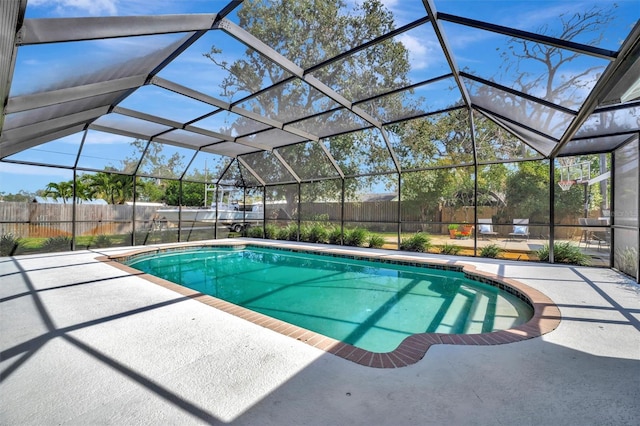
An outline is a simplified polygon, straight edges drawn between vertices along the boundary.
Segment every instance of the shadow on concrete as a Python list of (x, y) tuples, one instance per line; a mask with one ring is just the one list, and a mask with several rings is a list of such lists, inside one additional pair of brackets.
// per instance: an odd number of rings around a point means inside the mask
[[(386, 370), (363, 367), (330, 354), (322, 355), (292, 375), (286, 382), (274, 387), (233, 419), (233, 424), (266, 425), (299, 424), (311, 425), (344, 424), (408, 425), (413, 424), (561, 424), (574, 425), (601, 424), (632, 425), (639, 415), (640, 386), (637, 377), (640, 366), (638, 359), (598, 355), (539, 338), (516, 343), (491, 346), (459, 346), (437, 345), (417, 364), (403, 368)], [(153, 378), (140, 374), (123, 363), (70, 335), (72, 331), (110, 322), (186, 301), (190, 297), (181, 297), (57, 329), (40, 297), (40, 293), (118, 279), (125, 276), (110, 277), (37, 290), (18, 258), (13, 262), (28, 291), (2, 298), (0, 304), (21, 297), (31, 297), (47, 332), (2, 351), (0, 357), (4, 361), (19, 357), (0, 373), (0, 384), (10, 378), (43, 347), (53, 339), (60, 338), (194, 418), (198, 423), (219, 424), (223, 422), (208, 409), (159, 384)], [(640, 330), (640, 323), (636, 317), (640, 310), (625, 308), (580, 271), (572, 267), (577, 279), (595, 290), (610, 306), (600, 306), (565, 303), (559, 307), (578, 308), (594, 313), (581, 317), (563, 317), (563, 321), (601, 324)], [(619, 313), (624, 320), (605, 319), (598, 312)], [(638, 338), (638, 333), (626, 333), (629, 338)], [(46, 423), (46, 417), (36, 420)], [(109, 419), (94, 419), (99, 423)]]

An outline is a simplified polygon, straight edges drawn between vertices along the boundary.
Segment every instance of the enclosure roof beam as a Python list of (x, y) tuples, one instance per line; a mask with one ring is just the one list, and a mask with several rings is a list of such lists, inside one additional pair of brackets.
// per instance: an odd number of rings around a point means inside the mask
[(613, 105), (609, 105), (598, 107), (594, 109), (593, 113), (599, 113), (615, 111), (622, 110), (630, 108), (636, 108), (640, 107), (640, 99), (638, 100), (632, 101), (622, 104)]
[(461, 76), (505, 92), (553, 109), (561, 112), (575, 116), (577, 111), (567, 108), (545, 100), (511, 88), (502, 85), (465, 72), (460, 72)]
[(438, 12), (437, 17), (441, 20), (476, 28), (526, 40), (572, 51), (577, 53), (584, 54), (608, 60), (613, 60), (617, 57), (617, 52), (592, 46), (547, 36), (530, 32), (488, 23), (481, 21), (457, 16), (445, 13)]
[(236, 106), (230, 107), (230, 111), (242, 116), (249, 118), (253, 120), (270, 126), (276, 128), (282, 129), (284, 123), (261, 115)]
[(224, 141), (233, 142), (234, 140), (228, 136), (223, 134), (205, 129), (191, 125), (184, 126), (184, 130), (196, 133)]
[(223, 19), (214, 25), (214, 28), (218, 28), (226, 32), (244, 44), (253, 49), (284, 69), (307, 83), (327, 97), (347, 108), (366, 121), (377, 127), (381, 127), (381, 123), (361, 109), (353, 106), (352, 103), (316, 78), (308, 74), (305, 74), (303, 69), (257, 38), (234, 23), (226, 19)]
[(207, 30), (211, 29), (216, 20), (217, 14), (183, 14), (179, 15), (129, 16), (119, 16), (97, 17), (26, 19), (18, 34), (16, 44), (22, 46), (49, 43), (90, 40), (160, 34), (188, 32)]
[(215, 149), (216, 146), (221, 144), (224, 142), (230, 142), (228, 141), (220, 141), (222, 142), (217, 142), (200, 146), (198, 150), (204, 152), (208, 153), (212, 153), (216, 155), (220, 155), (231, 159), (236, 157), (224, 154), (223, 154), (216, 150)]
[(232, 13), (235, 8), (242, 4), (244, 0), (232, 0), (217, 14), (216, 21), (225, 18), (228, 14)]
[(418, 119), (450, 112), (453, 111), (465, 108), (467, 108), (467, 106), (463, 104), (459, 105), (454, 106), (427, 112), (417, 115), (406, 118), (402, 118), (383, 123), (385, 127), (390, 125)]
[[(546, 134), (501, 115), (492, 111), (487, 110), (475, 104), (472, 108), (479, 112), (493, 123), (494, 123), (525, 144), (546, 158), (547, 155), (538, 148), (534, 147), (531, 142), (514, 132), (514, 129), (509, 128), (506, 124), (507, 122), (524, 130), (538, 135), (549, 140), (550, 142), (557, 143), (557, 139), (553, 138)], [(505, 121), (505, 123), (495, 120), (497, 119)]]
[[(33, 138), (38, 138), (52, 132), (54, 132), (81, 125), (85, 125), (90, 121), (107, 113), (108, 107), (105, 106), (76, 113), (16, 128), (3, 131), (0, 140), (2, 144), (2, 152), (3, 156), (12, 154), (26, 148), (22, 142), (26, 142)], [(8, 149), (8, 142), (14, 145)], [(26, 145), (33, 146), (28, 142)]]
[(272, 151), (272, 149), (274, 149), (269, 146), (253, 142), (252, 142), (236, 140), (232, 143), (249, 147), (254, 148), (265, 151)]
[(151, 141), (153, 142), (160, 143), (173, 146), (185, 148), (193, 151), (196, 152), (200, 149), (200, 146), (191, 145), (177, 141), (172, 140), (168, 139), (162, 137), (162, 133), (153, 137), (152, 137)]
[(0, 21), (2, 24), (0, 27), (0, 58), (3, 58), (0, 62), (0, 134), (3, 128), (5, 116), (5, 107), (7, 103), (11, 88), (14, 74), (18, 48), (15, 42), (17, 32), (23, 23), (26, 8), (27, 0), (19, 0), (11, 2), (4, 2), (1, 8)]
[(279, 150), (275, 149), (272, 152), (274, 155), (281, 163), (291, 175), (295, 180), (298, 185), (302, 181), (295, 171), (294, 171), (288, 163), (282, 156), (278, 151)]
[[(304, 137), (310, 140), (319, 140), (318, 136), (303, 131), (287, 125), (277, 120), (272, 119), (223, 101), (213, 97), (158, 77), (154, 77), (151, 82), (155, 85), (171, 91), (200, 101), (234, 113), (244, 117), (293, 134)], [(238, 138), (250, 135), (250, 134), (240, 136), (234, 139), (230, 139), (226, 135), (224, 139), (234, 141), (240, 143), (244, 143), (237, 140)], [(217, 113), (213, 112), (192, 121), (194, 122)]]
[(395, 94), (405, 92), (411, 90), (450, 78), (454, 75), (451, 72), (446, 74), (442, 75), (418, 82), (407, 86), (399, 87), (395, 89), (379, 94), (353, 102), (354, 105), (358, 105), (372, 101), (372, 100), (384, 98)]
[(42, 144), (74, 134), (83, 131), (86, 125), (82, 123), (51, 132), (40, 136), (27, 138), (25, 141), (10, 141), (2, 143), (2, 149), (0, 150), (1, 156), (0, 158), (3, 159), (14, 154)]
[(619, 54), (615, 60), (609, 64), (579, 110), (577, 115), (565, 131), (559, 142), (549, 156), (553, 159), (560, 151), (573, 137), (595, 109), (607, 96), (615, 87), (619, 81), (626, 80), (626, 75), (640, 60), (640, 21), (637, 21), (632, 31), (631, 31), (619, 50)]
[(326, 146), (322, 141), (317, 141), (317, 142), (324, 153), (342, 179), (345, 177), (344, 173), (332, 154)]
[[(529, 132), (534, 133), (551, 141), (557, 144), (558, 139), (536, 129), (530, 127), (519, 122), (494, 111), (489, 110), (483, 107), (475, 104), (472, 108), (482, 113), (486, 117), (496, 124), (501, 125), (491, 118), (494, 117), (509, 123), (516, 125), (524, 130)], [(512, 130), (508, 131), (513, 134)], [(505, 130), (509, 130), (506, 127)], [(523, 139), (522, 141), (526, 143)]]
[(229, 103), (224, 101), (197, 91), (165, 79), (155, 75), (150, 81), (151, 84), (179, 94), (222, 109), (229, 110), (231, 106)]
[(93, 123), (89, 127), (89, 129), (92, 130), (121, 135), (122, 136), (130, 137), (147, 141), (151, 140), (152, 136), (147, 135), (137, 132), (127, 130), (123, 129), (115, 128), (108, 126)]
[[(200, 151), (198, 149), (194, 151), (194, 153), (184, 169), (184, 170), (180, 176), (179, 179), (181, 181), (185, 179), (187, 173), (195, 160), (197, 156)], [(206, 181), (205, 184), (206, 186)]]
[(447, 61), (456, 81), (456, 82), (466, 106), (471, 106), (471, 102), (469, 94), (466, 87), (460, 77), (459, 73), (459, 69), (453, 55), (444, 31), (440, 23), (436, 17), (437, 15), (435, 6), (432, 0), (423, 0), (423, 4), (432, 23), (434, 30)]
[(27, 95), (9, 98), (5, 111), (8, 114), (25, 111), (48, 106), (106, 94), (139, 87), (145, 83), (146, 75), (138, 75), (129, 77), (79, 86), (72, 87)]
[[(219, 186), (222, 179), (222, 178), (226, 173), (234, 162), (233, 158), (224, 168), (220, 174), (220, 175), (216, 181), (215, 184)], [(216, 193), (216, 198), (217, 196), (217, 191)]]
[(397, 28), (387, 33), (372, 40), (368, 41), (349, 50), (321, 62), (305, 70), (305, 73), (311, 73), (333, 63), (337, 62), (347, 57), (349, 57), (360, 51), (365, 50), (370, 47), (374, 46), (386, 40), (406, 32), (423, 24), (429, 22), (429, 18), (425, 16), (399, 28)]
[(170, 127), (177, 129), (181, 129), (185, 126), (181, 123), (176, 121), (166, 119), (153, 115), (144, 113), (126, 108), (122, 107), (115, 107), (111, 112), (147, 121), (152, 122)]
[(396, 169), (397, 173), (401, 173), (402, 171), (400, 162), (389, 140), (387, 132), (385, 128), (381, 128), (380, 131), (384, 141), (387, 149), (390, 155)]
[[(294, 126), (287, 124), (285, 124), (282, 129), (283, 130), (288, 132), (305, 138), (312, 141), (319, 141), (320, 138), (317, 136), (300, 129), (294, 127)], [(246, 135), (241, 136), (245, 138)]]
[(239, 156), (238, 155), (237, 159), (242, 166), (244, 166), (253, 176), (260, 184), (260, 185), (264, 187), (266, 185), (262, 178), (255, 172), (252, 167), (248, 165), (246, 161), (245, 161)]

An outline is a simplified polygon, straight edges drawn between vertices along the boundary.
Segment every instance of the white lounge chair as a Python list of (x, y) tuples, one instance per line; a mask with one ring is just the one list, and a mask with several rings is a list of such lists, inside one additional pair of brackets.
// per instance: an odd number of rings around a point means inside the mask
[(497, 236), (498, 234), (493, 228), (492, 219), (482, 219), (478, 218), (478, 232), (481, 237), (486, 239)]
[(528, 240), (529, 238), (529, 219), (513, 219), (513, 231), (508, 234), (510, 239), (518, 239), (515, 237), (522, 237)]

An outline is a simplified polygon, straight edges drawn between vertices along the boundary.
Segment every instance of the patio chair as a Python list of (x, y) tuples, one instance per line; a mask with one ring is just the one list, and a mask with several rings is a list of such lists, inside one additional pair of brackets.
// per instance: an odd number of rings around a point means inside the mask
[(599, 250), (604, 245), (610, 245), (611, 234), (609, 226), (601, 226), (604, 225), (608, 225), (608, 220), (604, 219), (590, 218), (579, 218), (579, 223), (581, 226), (582, 233), (579, 245), (584, 241), (585, 247), (589, 247), (592, 244), (597, 244)]
[(593, 239), (598, 243), (598, 251), (599, 249), (600, 251), (603, 246), (610, 246), (611, 236), (610, 230), (597, 230), (599, 231), (594, 231), (592, 234)]
[(591, 229), (591, 239), (598, 244), (598, 251), (604, 246), (609, 246), (611, 239), (611, 229), (607, 226), (601, 226), (604, 225), (608, 225), (608, 220), (602, 219), (597, 219), (593, 218), (595, 219), (588, 220), (587, 224), (600, 225)]
[(513, 231), (508, 234), (510, 239), (516, 239), (516, 237), (522, 237), (528, 240), (529, 238), (529, 219), (513, 219)]
[(478, 232), (482, 238), (487, 239), (494, 237), (499, 234), (493, 230), (492, 219), (484, 219), (478, 218)]
[(591, 231), (590, 230), (587, 226), (587, 218), (584, 218), (580, 217), (578, 219), (580, 227), (581, 233), (579, 244), (585, 243), (585, 247), (589, 245), (589, 240)]

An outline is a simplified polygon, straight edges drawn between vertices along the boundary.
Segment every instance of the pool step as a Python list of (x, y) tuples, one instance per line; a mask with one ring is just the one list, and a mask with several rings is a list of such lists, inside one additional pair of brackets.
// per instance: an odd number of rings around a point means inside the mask
[(469, 310), (469, 314), (463, 332), (467, 334), (482, 333), (484, 324), (487, 317), (487, 311), (490, 299), (484, 294), (480, 293), (476, 293), (474, 300), (470, 309)]
[(472, 290), (464, 289), (467, 291), (459, 291), (450, 303), (446, 312), (441, 320), (436, 332), (443, 333), (456, 333), (463, 329), (468, 317), (465, 313), (472, 302), (476, 292)]
[(487, 313), (490, 301), (489, 297), (482, 293), (472, 289), (466, 288), (454, 297), (436, 332), (449, 333), (482, 333), (485, 322), (487, 319)]

